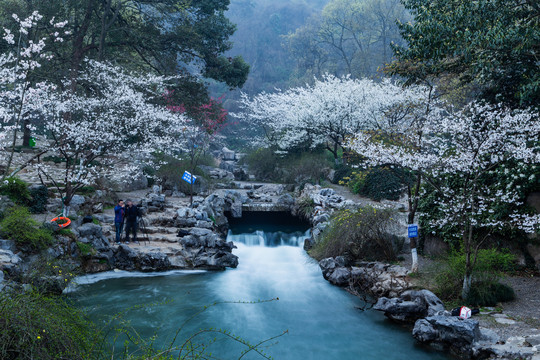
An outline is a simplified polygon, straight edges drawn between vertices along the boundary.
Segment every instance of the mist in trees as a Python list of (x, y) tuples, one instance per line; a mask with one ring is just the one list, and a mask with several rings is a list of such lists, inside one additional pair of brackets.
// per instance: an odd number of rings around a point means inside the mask
[[(312, 83), (315, 77), (320, 77), (327, 73), (337, 76), (350, 74), (354, 77), (375, 77), (378, 71), (393, 59), (391, 44), (403, 45), (396, 21), (409, 21), (407, 12), (399, 0), (318, 0), (314, 1), (298, 0), (232, 0), (227, 15), (237, 26), (237, 30), (231, 39), (236, 46), (228, 53), (232, 56), (241, 54), (251, 66), (250, 76), (241, 90), (249, 95), (253, 95), (262, 91), (272, 92), (277, 88), (283, 89), (293, 86), (301, 86), (307, 82)], [(220, 96), (226, 91), (225, 87), (213, 86), (214, 92)], [(238, 94), (230, 94), (229, 99), (239, 99)], [(234, 105), (228, 102), (227, 107), (234, 109)]]

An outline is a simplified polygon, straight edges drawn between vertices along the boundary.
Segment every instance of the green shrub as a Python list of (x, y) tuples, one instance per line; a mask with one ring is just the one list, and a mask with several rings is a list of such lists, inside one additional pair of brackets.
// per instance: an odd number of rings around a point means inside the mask
[(260, 148), (255, 151), (247, 154), (246, 156), (242, 158), (242, 163), (247, 164), (250, 170), (255, 176), (258, 179), (265, 181), (280, 181), (282, 173), (279, 171), (280, 159), (273, 149), (267, 148)]
[(396, 260), (395, 237), (389, 234), (390, 227), (394, 225), (396, 221), (393, 219), (394, 211), (387, 209), (378, 209), (371, 207), (365, 207), (355, 211), (345, 210), (334, 213), (330, 221), (329, 225), (322, 234), (322, 238), (310, 251), (310, 255), (319, 260), (328, 257), (333, 257), (343, 255), (348, 257), (353, 260), (373, 260), (392, 261)]
[(8, 177), (0, 187), (0, 194), (6, 195), (14, 202), (19, 205), (24, 206), (28, 204), (32, 199), (30, 192), (29, 192), (27, 183), (18, 178), (14, 177)]
[(30, 208), (29, 208), (32, 213), (42, 213), (45, 211), (49, 193), (47, 186), (39, 186), (30, 189), (29, 192), (31, 197)]
[(77, 237), (76, 236), (71, 229), (67, 228), (60, 228), (56, 233), (56, 235), (63, 236), (67, 237), (71, 239), (76, 240)]
[(328, 160), (324, 153), (304, 153), (299, 155), (286, 157), (282, 161), (281, 168), (284, 175), (282, 182), (300, 185), (303, 185), (307, 183), (317, 184), (324, 179), (333, 165)]
[(297, 203), (298, 209), (298, 214), (303, 218), (309, 220), (310, 217), (313, 212), (315, 207), (315, 203), (313, 199), (312, 198), (308, 196), (303, 196), (305, 197), (300, 198)]
[(79, 194), (84, 196), (88, 196), (93, 195), (96, 191), (96, 189), (92, 186), (83, 186), (76, 192)]
[(48, 297), (36, 292), (25, 292), (5, 291), (0, 294), (0, 358), (5, 360), (48, 359), (89, 359), (98, 357), (96, 344), (99, 344), (102, 337), (94, 325), (78, 310), (59, 297)]
[(302, 185), (309, 183), (318, 183), (325, 178), (329, 171), (333, 166), (326, 153), (319, 151), (295, 153), (287, 154), (280, 156), (272, 148), (261, 148), (248, 154), (241, 161), (247, 165), (256, 178), (262, 181), (269, 181)]
[(17, 245), (28, 250), (38, 250), (46, 248), (53, 243), (53, 238), (52, 234), (49, 230), (39, 227), (39, 225), (31, 216), (27, 208), (16, 206), (6, 211), (3, 218), (0, 222), (0, 234), (7, 238), (15, 241)]
[(474, 306), (496, 306), (500, 302), (505, 302), (515, 300), (515, 295), (514, 290), (508, 285), (497, 282), (477, 282), (471, 289), (466, 300), (467, 304)]
[(400, 168), (391, 168), (384, 166), (362, 171), (353, 171), (348, 175), (343, 177), (339, 183), (342, 185), (347, 185), (353, 193), (366, 196), (376, 201), (384, 199), (393, 200), (398, 200), (403, 193), (406, 187), (412, 180), (406, 171)]
[[(515, 264), (515, 257), (507, 251), (500, 251), (496, 249), (481, 249), (478, 254), (477, 261), (472, 274), (473, 279), (469, 296), (465, 299), (467, 303), (477, 306), (489, 306), (491, 304), (511, 298), (510, 293), (507, 286), (498, 282), (505, 272), (514, 270)], [(455, 300), (460, 298), (462, 290), (466, 261), (465, 255), (460, 253), (454, 253), (449, 256), (443, 269), (439, 271), (435, 277), (435, 291), (440, 298), (444, 300)]]
[(364, 185), (361, 193), (376, 201), (379, 201), (383, 199), (394, 200), (398, 200), (404, 189), (403, 183), (400, 177), (391, 169), (383, 167), (372, 169), (366, 176)]
[(334, 176), (334, 183), (338, 184), (343, 185), (350, 179), (351, 175), (353, 175), (353, 170), (348, 166), (343, 164), (339, 164), (334, 166), (335, 173)]
[(80, 256), (89, 256), (97, 254), (97, 252), (94, 247), (90, 244), (88, 244), (81, 242), (77, 242), (76, 244), (80, 254), (82, 255)]

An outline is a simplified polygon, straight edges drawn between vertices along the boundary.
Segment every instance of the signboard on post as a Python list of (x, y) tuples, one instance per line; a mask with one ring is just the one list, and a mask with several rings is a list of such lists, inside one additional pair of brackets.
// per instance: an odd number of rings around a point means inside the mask
[(196, 183), (195, 182), (196, 180), (196, 176), (192, 175), (190, 172), (186, 171), (185, 172), (182, 177), (183, 180), (190, 184)]
[(408, 237), (410, 238), (414, 238), (418, 237), (418, 225), (416, 224), (409, 224), (408, 227)]

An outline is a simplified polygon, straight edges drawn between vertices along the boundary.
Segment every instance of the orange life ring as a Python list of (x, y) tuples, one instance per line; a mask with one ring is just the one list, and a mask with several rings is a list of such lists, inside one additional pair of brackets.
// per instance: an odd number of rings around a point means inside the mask
[(59, 224), (57, 225), (61, 228), (64, 228), (70, 225), (72, 220), (66, 217), (57, 217), (53, 219), (52, 218), (51, 222), (54, 222), (58, 220), (65, 220), (65, 222), (61, 224)]

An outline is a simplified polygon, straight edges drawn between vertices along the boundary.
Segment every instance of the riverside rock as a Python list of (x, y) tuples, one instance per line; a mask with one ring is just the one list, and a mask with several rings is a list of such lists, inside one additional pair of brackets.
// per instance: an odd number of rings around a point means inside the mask
[(413, 323), (417, 320), (429, 316), (434, 316), (445, 310), (444, 305), (438, 297), (429, 290), (422, 290), (418, 291), (412, 290), (407, 290), (401, 294), (399, 298), (394, 298), (380, 297), (373, 308), (374, 310), (383, 311), (386, 316), (395, 321), (406, 323)]
[(470, 319), (462, 320), (458, 317), (441, 315), (437, 315), (421, 319), (416, 321), (413, 331), (413, 337), (420, 342), (431, 345), (439, 349), (449, 349), (454, 353), (468, 356), (472, 355), (473, 344), (481, 338), (481, 334), (478, 321), (474, 319)]
[(383, 297), (393, 298), (398, 296), (406, 290), (410, 289), (410, 284), (407, 278), (408, 269), (400, 266), (386, 264), (379, 262), (362, 262), (351, 268), (351, 275), (353, 283), (363, 292), (366, 292), (378, 298)]
[(319, 263), (319, 267), (321, 268), (324, 278), (327, 279), (336, 268), (345, 267), (347, 263), (346, 259), (342, 256), (338, 256), (334, 258), (331, 258), (333, 257), (322, 259)]
[(153, 252), (143, 253), (135, 250), (126, 245), (121, 244), (116, 251), (114, 255), (114, 259), (115, 267), (122, 270), (135, 271), (135, 270), (147, 272), (156, 271), (163, 271), (171, 269), (171, 264), (166, 255), (160, 252)]

